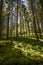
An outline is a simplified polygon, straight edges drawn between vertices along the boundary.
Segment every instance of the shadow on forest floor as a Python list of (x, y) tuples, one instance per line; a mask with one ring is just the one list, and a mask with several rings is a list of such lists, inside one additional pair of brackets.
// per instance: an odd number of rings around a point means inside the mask
[(43, 65), (43, 42), (39, 41), (37, 42), (36, 40), (28, 38), (22, 37), (23, 38), (17, 37), (19, 38), (14, 38), (12, 43), (8, 41), (9, 42), (4, 42), (6, 41), (5, 39), (3, 43), (2, 41), (0, 44), (0, 65)]
[(38, 41), (35, 39), (30, 38), (26, 37), (17, 37), (19, 38), (15, 38), (13, 39), (19, 43), (20, 42), (33, 45), (34, 46), (35, 46), (39, 45), (40, 47), (43, 46), (43, 41), (38, 40), (40, 41)]

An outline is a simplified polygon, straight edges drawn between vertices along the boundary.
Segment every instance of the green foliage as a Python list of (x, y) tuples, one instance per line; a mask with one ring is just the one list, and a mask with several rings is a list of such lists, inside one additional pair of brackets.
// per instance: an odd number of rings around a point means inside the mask
[(24, 38), (17, 37), (19, 38), (15, 38), (15, 41), (14, 39), (12, 46), (10, 41), (4, 42), (6, 41), (5, 39), (2, 43), (0, 40), (0, 65), (13, 65), (11, 64), (16, 65), (32, 65), (39, 64), (37, 65), (42, 64), (43, 60), (42, 62), (43, 56), (43, 42), (39, 42), (41, 41), (37, 42), (37, 41), (33, 39), (26, 38), (22, 37)]

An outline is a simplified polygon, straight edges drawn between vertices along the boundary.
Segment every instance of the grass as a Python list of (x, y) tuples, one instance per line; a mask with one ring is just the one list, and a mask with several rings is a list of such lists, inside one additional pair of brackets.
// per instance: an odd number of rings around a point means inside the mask
[(10, 40), (6, 41), (8, 40), (0, 40), (0, 65), (43, 65), (43, 41), (36, 41), (36, 39), (32, 39), (27, 37), (21, 37), (23, 38), (19, 37), (18, 38), (14, 38), (13, 41), (12, 45)]

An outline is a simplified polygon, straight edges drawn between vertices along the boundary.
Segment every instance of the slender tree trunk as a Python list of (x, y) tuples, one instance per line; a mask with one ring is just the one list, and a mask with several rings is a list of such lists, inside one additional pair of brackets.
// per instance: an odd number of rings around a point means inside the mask
[(20, 14), (20, 34), (22, 38), (22, 29), (21, 18), (21, 11)]
[(8, 14), (7, 26), (7, 40), (9, 37), (9, 16), (11, 15)]
[(25, 23), (26, 35), (27, 37), (27, 25), (26, 16), (25, 18)]
[(17, 1), (17, 16), (16, 27), (16, 37), (18, 37), (18, 0)]
[(43, 34), (43, 0), (40, 0), (41, 8), (41, 16), (40, 14), (41, 20), (41, 24), (42, 32)]
[(1, 0), (0, 3), (0, 38), (1, 40), (2, 36), (3, 24), (2, 14), (3, 4), (3, 0)]
[(30, 37), (30, 32), (29, 21), (27, 23), (28, 25), (28, 29), (29, 35)]
[(8, 6), (8, 8), (9, 12), (7, 16), (8, 16), (7, 19), (7, 40), (9, 37), (9, 24), (10, 12), (10, 6), (11, 2)]
[(23, 24), (22, 22), (23, 26), (23, 37), (24, 35), (24, 17), (23, 20)]
[(11, 24), (10, 33), (10, 37), (12, 40), (12, 31), (13, 33), (12, 29), (13, 31), (13, 0), (11, 4), (12, 4), (11, 7), (12, 5), (11, 14), (10, 12), (11, 16)]

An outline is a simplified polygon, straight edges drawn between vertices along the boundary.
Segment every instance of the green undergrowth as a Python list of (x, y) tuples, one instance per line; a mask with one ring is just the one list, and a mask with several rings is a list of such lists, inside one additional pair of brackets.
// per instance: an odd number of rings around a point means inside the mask
[(43, 41), (36, 41), (36, 39), (32, 39), (27, 37), (17, 37), (19, 38), (14, 38), (12, 43), (11, 44), (11, 40), (6, 41), (8, 40), (0, 40), (0, 65), (43, 65)]

